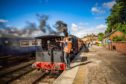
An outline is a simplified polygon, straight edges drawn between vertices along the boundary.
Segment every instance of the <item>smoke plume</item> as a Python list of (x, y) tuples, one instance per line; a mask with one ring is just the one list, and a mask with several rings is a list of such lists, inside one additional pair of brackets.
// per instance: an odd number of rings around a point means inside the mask
[(57, 21), (55, 25), (57, 30), (58, 30), (59, 33), (62, 33), (63, 32), (66, 37), (68, 34), (67, 24), (62, 21)]
[(55, 30), (51, 28), (52, 27), (48, 24), (47, 20), (48, 22), (49, 16), (47, 15), (43, 15), (37, 14), (36, 17), (37, 15), (37, 19), (39, 24), (37, 26), (36, 23), (28, 21), (26, 23), (25, 27), (20, 29), (16, 27), (8, 26), (6, 22), (0, 21), (0, 37), (3, 36), (7, 35), (11, 36), (24, 37), (34, 37), (39, 36), (52, 34), (55, 35), (61, 35), (59, 34), (64, 33), (65, 36), (68, 35), (67, 28), (67, 24), (62, 21), (60, 21), (60, 20), (55, 23)]

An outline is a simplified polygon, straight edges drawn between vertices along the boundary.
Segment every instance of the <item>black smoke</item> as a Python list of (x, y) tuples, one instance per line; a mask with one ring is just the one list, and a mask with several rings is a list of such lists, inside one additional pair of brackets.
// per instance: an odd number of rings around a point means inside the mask
[(56, 34), (56, 30), (55, 32), (48, 23), (47, 20), (48, 22), (49, 16), (47, 15), (43, 15), (37, 14), (37, 16), (39, 23), (39, 28), (42, 32), (47, 33), (45, 32), (49, 32), (49, 34)]
[(3, 35), (8, 35), (20, 37), (32, 37), (34, 33), (38, 34), (37, 32), (41, 32), (41, 34), (39, 33), (38, 37), (39, 36), (41, 36), (46, 34), (61, 35), (59, 34), (64, 33), (65, 37), (66, 36), (68, 35), (67, 28), (67, 24), (65, 22), (58, 20), (60, 21), (56, 21), (55, 26), (54, 25), (55, 30), (52, 28), (51, 27), (48, 23), (49, 17), (48, 15), (37, 14), (36, 16), (38, 21), (38, 26), (36, 23), (28, 21), (26, 21), (26, 26), (25, 24), (24, 28), (18, 29), (20, 28), (9, 26), (8, 26), (6, 22), (0, 22), (0, 33), (3, 37)]
[(63, 32), (65, 36), (68, 36), (68, 32), (67, 25), (65, 22), (59, 20), (59, 21), (56, 22), (55, 26), (59, 33), (62, 33)]
[(46, 30), (47, 22), (47, 21), (49, 17), (50, 16), (37, 14), (37, 17), (39, 21), (39, 26), (40, 30), (44, 32), (44, 33), (47, 32)]

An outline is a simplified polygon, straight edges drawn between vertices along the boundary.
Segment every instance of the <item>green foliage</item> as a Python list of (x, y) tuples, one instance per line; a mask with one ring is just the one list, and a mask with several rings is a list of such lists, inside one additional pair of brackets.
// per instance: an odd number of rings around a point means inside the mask
[(125, 33), (126, 35), (126, 23), (124, 24), (123, 24), (121, 28), (119, 30)]
[(116, 36), (112, 39), (114, 42), (121, 41), (126, 41), (126, 39), (124, 35), (122, 36)]
[(119, 30), (125, 33), (126, 33), (126, 1), (124, 0), (116, 0), (116, 3), (111, 10), (111, 13), (106, 20), (107, 26), (108, 26), (106, 32), (104, 33), (108, 33), (112, 32), (113, 29), (116, 30), (114, 29)]
[(104, 46), (100, 43), (95, 44), (98, 46)]
[(101, 41), (103, 40), (104, 34), (103, 33), (99, 33), (98, 36), (98, 40)]
[(117, 30), (121, 31), (126, 34), (126, 22), (125, 24), (117, 23), (116, 26)]

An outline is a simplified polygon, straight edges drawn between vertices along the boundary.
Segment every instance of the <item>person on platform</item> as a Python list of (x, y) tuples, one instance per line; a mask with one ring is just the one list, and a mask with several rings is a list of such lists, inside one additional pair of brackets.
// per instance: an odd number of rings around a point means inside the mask
[(69, 35), (66, 35), (63, 40), (64, 41), (56, 41), (59, 42), (63, 43), (63, 49), (64, 55), (63, 58), (64, 56), (64, 61), (66, 65), (66, 69), (70, 69), (70, 54), (72, 50), (72, 42), (70, 37), (67, 36)]
[(70, 53), (72, 49), (72, 45), (71, 38), (65, 37), (63, 41), (64, 41), (64, 61), (66, 65), (66, 68), (69, 69), (70, 69)]
[(112, 50), (112, 43), (111, 39), (108, 39), (108, 46), (109, 50)]

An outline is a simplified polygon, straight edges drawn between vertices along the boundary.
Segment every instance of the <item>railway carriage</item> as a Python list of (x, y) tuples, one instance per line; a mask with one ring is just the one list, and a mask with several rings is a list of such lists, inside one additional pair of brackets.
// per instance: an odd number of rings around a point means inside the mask
[(41, 45), (40, 47), (41, 42), (40, 44), (41, 41), (39, 39), (37, 40), (33, 38), (27, 38), (11, 37), (1, 37), (0, 40), (0, 66), (4, 67), (5, 66), (11, 65), (13, 62), (13, 64), (16, 63), (27, 60), (29, 60), (35, 57), (35, 53), (37, 49), (40, 49)]
[(29, 54), (36, 51), (37, 47), (39, 47), (40, 43), (39, 38), (37, 41), (33, 38), (0, 38), (0, 52), (1, 56), (14, 56), (19, 55), (17, 56)]

